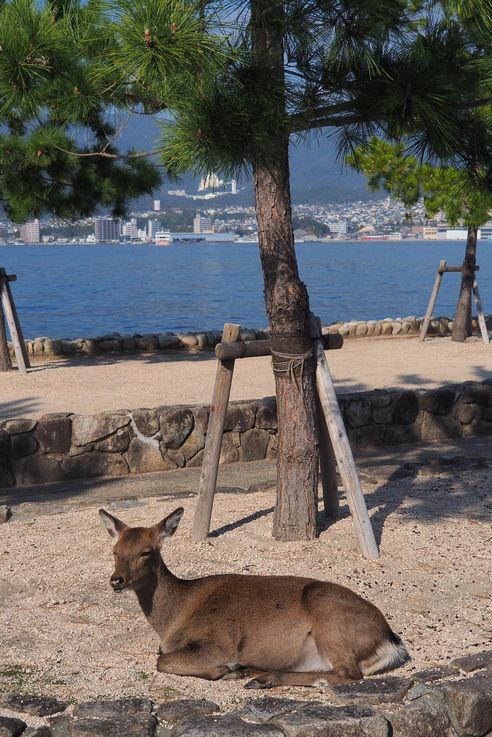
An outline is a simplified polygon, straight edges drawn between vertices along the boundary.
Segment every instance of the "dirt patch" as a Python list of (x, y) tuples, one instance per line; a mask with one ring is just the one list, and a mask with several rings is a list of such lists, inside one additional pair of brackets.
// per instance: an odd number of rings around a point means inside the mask
[[(381, 560), (372, 564), (361, 557), (345, 501), (342, 518), (324, 530), (317, 541), (278, 544), (271, 537), (273, 492), (261, 490), (250, 494), (217, 494), (214, 510), (214, 535), (198, 545), (190, 542), (195, 500), (181, 499), (186, 513), (176, 534), (164, 549), (164, 557), (171, 570), (185, 579), (218, 572), (261, 574), (294, 574), (339, 582), (368, 598), (384, 612), (395, 631), (401, 634), (413, 658), (399, 673), (404, 676), (488, 646), (492, 633), (491, 615), (490, 504), (486, 495), (492, 484), (492, 471), (485, 469), (452, 470), (364, 484), (368, 507), (381, 548)], [(0, 528), (0, 692), (24, 690), (76, 701), (119, 696), (147, 695), (156, 700), (185, 697), (206, 697), (227, 708), (252, 695), (236, 682), (214, 682), (159, 674), (155, 671), (158, 639), (143, 617), (133, 593), (114, 594), (108, 585), (112, 567), (111, 541), (99, 521), (96, 505), (91, 507), (27, 519), (12, 519)], [(153, 524), (179, 505), (162, 498), (153, 498), (107, 505), (110, 510), (130, 524)], [(309, 689), (283, 688), (276, 692), (308, 699), (315, 695)]]

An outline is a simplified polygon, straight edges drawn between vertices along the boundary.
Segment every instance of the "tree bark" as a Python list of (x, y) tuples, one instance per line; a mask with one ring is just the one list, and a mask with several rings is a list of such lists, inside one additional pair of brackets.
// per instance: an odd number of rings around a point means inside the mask
[[(277, 467), (277, 494), (272, 535), (280, 541), (310, 539), (317, 535), (318, 444), (316, 435), (315, 376), (309, 325), (309, 301), (307, 291), (299, 276), (294, 245), (290, 192), (288, 148), (289, 143), (288, 132), (281, 130), (271, 130), (271, 149), (267, 161), (256, 162), (254, 166), (254, 183), (260, 254), (264, 280), (264, 293), (271, 334), (272, 361), (276, 385), (278, 428)], [(266, 0), (251, 0), (252, 44), (257, 64), (267, 65), (280, 86), (284, 84), (282, 25), (279, 21), (279, 9), (282, 4)]]
[(462, 273), (460, 293), (456, 309), (452, 332), (452, 340), (458, 342), (464, 342), (466, 338), (472, 334), (472, 289), (475, 277), (476, 254), (477, 242), (477, 228), (469, 225), (468, 230), (466, 247)]

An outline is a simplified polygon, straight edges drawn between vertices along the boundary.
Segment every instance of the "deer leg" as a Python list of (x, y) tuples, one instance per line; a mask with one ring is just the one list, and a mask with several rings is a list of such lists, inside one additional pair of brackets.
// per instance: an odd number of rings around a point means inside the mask
[(220, 654), (215, 651), (204, 646), (188, 646), (184, 648), (159, 655), (157, 662), (157, 670), (161, 672), (184, 676), (192, 676), (210, 680), (217, 680), (241, 667), (239, 664), (232, 663), (228, 664), (221, 662)]
[(250, 681), (245, 684), (245, 688), (257, 689), (270, 688), (277, 686), (295, 686), (318, 687), (328, 685), (334, 685), (350, 683), (354, 681), (362, 679), (362, 674), (357, 666), (352, 667), (354, 668), (342, 667), (328, 671), (299, 672), (281, 671), (275, 671), (258, 674)]
[(265, 672), (254, 668), (246, 667), (240, 667), (233, 670), (223, 676), (222, 680), (234, 680), (248, 678), (252, 678)]

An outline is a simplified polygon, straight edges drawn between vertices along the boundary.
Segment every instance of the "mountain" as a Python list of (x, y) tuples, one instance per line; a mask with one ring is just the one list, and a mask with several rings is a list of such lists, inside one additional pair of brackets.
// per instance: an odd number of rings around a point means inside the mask
[[(368, 188), (364, 177), (344, 168), (341, 162), (337, 161), (336, 143), (326, 137), (319, 136), (318, 138), (291, 144), (291, 154), (290, 158), (292, 199), (294, 203), (328, 203), (369, 199), (375, 196)], [(223, 195), (208, 201), (193, 200), (182, 197), (169, 195), (167, 190), (185, 189), (187, 193), (196, 193), (200, 180), (190, 175), (185, 175), (178, 184), (164, 179), (160, 191), (155, 193), (155, 199), (160, 199), (162, 208), (177, 206), (197, 207), (200, 202), (222, 206), (234, 204), (243, 205), (253, 205), (253, 190), (251, 180), (246, 178), (238, 183), (239, 193), (235, 195)], [(160, 137), (159, 122), (148, 116), (134, 116), (123, 130), (118, 140), (119, 149), (154, 150)], [(147, 206), (149, 200), (145, 198)]]

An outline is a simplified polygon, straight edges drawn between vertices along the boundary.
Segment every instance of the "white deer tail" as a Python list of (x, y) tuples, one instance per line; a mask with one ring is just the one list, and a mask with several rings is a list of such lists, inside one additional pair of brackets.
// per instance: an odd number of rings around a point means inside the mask
[(402, 665), (410, 659), (409, 655), (404, 644), (399, 636), (392, 632), (391, 635), (378, 647), (373, 655), (358, 664), (364, 676), (390, 671)]

